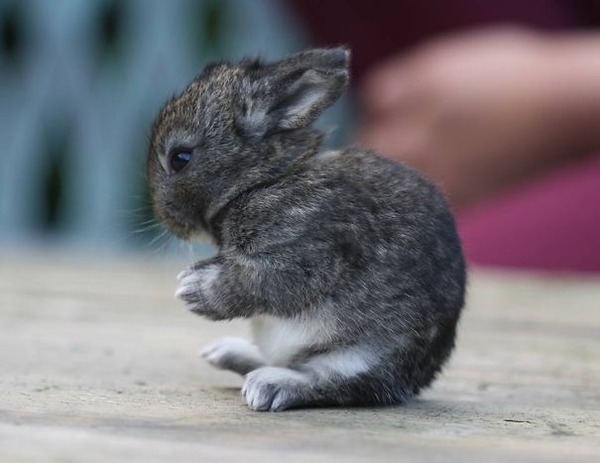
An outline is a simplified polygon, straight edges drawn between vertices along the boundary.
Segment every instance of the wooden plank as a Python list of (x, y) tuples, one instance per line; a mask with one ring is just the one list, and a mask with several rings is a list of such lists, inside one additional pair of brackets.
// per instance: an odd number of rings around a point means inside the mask
[(212, 369), (194, 354), (199, 348), (218, 336), (246, 333), (244, 322), (210, 323), (188, 313), (172, 296), (177, 272), (184, 264), (137, 259), (111, 261), (45, 254), (4, 254), (0, 255), (0, 461), (165, 461), (230, 461), (243, 458), (247, 461), (429, 461), (597, 461), (600, 452), (600, 278), (566, 276), (549, 278), (523, 273), (507, 274), (475, 271), (471, 278), (469, 305), (460, 326), (458, 350), (439, 381), (407, 407), (303, 410), (277, 414), (251, 412), (239, 398), (240, 377)]

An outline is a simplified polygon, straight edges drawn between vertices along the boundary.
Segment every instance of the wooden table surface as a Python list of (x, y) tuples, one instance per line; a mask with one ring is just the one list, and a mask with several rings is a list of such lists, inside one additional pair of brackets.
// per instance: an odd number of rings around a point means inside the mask
[(195, 353), (216, 337), (247, 332), (244, 322), (211, 323), (190, 314), (172, 296), (180, 263), (134, 258), (113, 261), (45, 254), (0, 253), (0, 462), (88, 462), (223, 461), (267, 462), (384, 461), (469, 462), (544, 461), (559, 462), (600, 461), (600, 278), (567, 276), (550, 278), (521, 273), (472, 272), (468, 307), (460, 326), (457, 351), (441, 378), (418, 399), (406, 406), (377, 409), (325, 409), (270, 413), (250, 412), (239, 396), (240, 379), (231, 373), (212, 370)]

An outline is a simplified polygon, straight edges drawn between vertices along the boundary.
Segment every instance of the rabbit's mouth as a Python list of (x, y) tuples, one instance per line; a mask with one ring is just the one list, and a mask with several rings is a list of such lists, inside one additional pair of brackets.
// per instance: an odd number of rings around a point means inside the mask
[(159, 221), (172, 233), (179, 238), (186, 241), (196, 240), (200, 236), (207, 235), (207, 230), (203, 225), (201, 220), (195, 220), (190, 217), (189, 213), (182, 211), (174, 202), (168, 201), (162, 207), (155, 205), (155, 214)]

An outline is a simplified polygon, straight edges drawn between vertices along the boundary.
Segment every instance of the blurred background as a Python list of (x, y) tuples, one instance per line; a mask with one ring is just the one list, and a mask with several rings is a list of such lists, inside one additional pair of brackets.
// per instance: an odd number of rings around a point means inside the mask
[[(321, 123), (324, 128), (338, 127), (329, 141), (334, 147), (345, 140), (364, 145), (421, 170), (444, 190), (455, 210), (468, 257), (473, 264), (555, 271), (600, 271), (600, 96), (600, 2), (580, 0), (533, 0), (494, 2), (467, 0), (429, 1), (289, 0), (0, 0), (0, 249), (44, 248), (75, 249), (98, 253), (177, 253), (178, 245), (166, 239), (152, 221), (145, 181), (145, 158), (151, 123), (165, 100), (185, 87), (209, 61), (255, 55), (274, 58), (314, 45), (351, 45), (353, 52), (353, 82), (351, 94), (332, 109)], [(210, 248), (200, 247), (198, 253), (210, 253)]]
[(293, 19), (278, 0), (237, 0), (231, 1), (163, 0), (0, 0), (0, 229), (0, 246), (57, 246), (95, 252), (168, 252), (157, 228), (152, 226), (145, 175), (147, 146), (151, 125), (164, 101), (183, 89), (212, 60), (260, 53), (272, 58), (302, 47), (305, 42)]

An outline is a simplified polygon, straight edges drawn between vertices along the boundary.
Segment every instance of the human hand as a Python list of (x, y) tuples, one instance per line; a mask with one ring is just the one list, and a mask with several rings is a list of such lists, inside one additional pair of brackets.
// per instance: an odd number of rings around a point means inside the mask
[(435, 41), (419, 48), (407, 56), (402, 56), (383, 64), (368, 75), (362, 90), (365, 118), (360, 140), (366, 146), (417, 168), (442, 187), (454, 205), (462, 206), (482, 198), (553, 163), (568, 151), (572, 142), (569, 125), (561, 112), (571, 90), (565, 83), (566, 72), (561, 65), (562, 47), (556, 47), (548, 36), (522, 30), (504, 28), (478, 31)]

